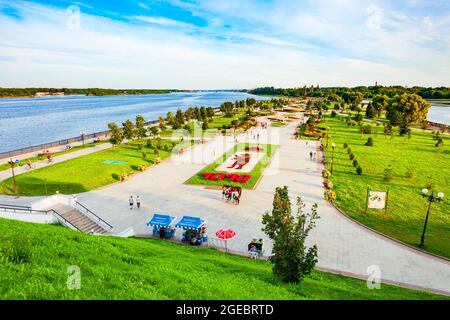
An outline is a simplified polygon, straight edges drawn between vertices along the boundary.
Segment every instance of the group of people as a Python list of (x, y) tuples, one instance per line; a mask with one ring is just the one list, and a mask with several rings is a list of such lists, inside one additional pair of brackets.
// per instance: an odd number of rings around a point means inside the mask
[(136, 202), (137, 209), (140, 209), (141, 205), (141, 200), (139, 195), (137, 195), (135, 199), (134, 199), (132, 195), (129, 198), (130, 211), (131, 210), (134, 208), (134, 203)]
[(310, 154), (310, 160), (316, 160), (316, 152), (310, 151), (309, 156)]
[(175, 234), (175, 229), (174, 227), (164, 228), (166, 227), (162, 227), (158, 230), (157, 234), (158, 233), (161, 239), (171, 239)]
[(222, 198), (226, 200), (226, 201), (230, 201), (235, 204), (238, 205), (239, 205), (242, 192), (242, 188), (238, 187), (234, 187), (226, 186), (224, 185), (222, 188)]
[(206, 242), (206, 228), (207, 227), (203, 226), (198, 229), (188, 230), (185, 231), (182, 238), (182, 242), (188, 243), (192, 245), (201, 245), (205, 240)]
[(268, 127), (268, 123), (266, 122), (261, 122), (260, 124), (262, 129), (267, 129)]

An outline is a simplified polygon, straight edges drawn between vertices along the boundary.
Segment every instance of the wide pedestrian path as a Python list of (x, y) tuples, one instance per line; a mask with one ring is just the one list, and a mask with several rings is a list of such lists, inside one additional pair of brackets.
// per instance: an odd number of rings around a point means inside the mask
[[(214, 239), (214, 233), (222, 228), (230, 228), (236, 231), (236, 237), (228, 242), (228, 248), (233, 251), (243, 253), (247, 252), (247, 245), (253, 237), (264, 238), (266, 254), (270, 254), (271, 248), (270, 242), (262, 231), (261, 217), (265, 211), (271, 210), (274, 191), (277, 186), (288, 186), (294, 204), (297, 196), (301, 196), (309, 208), (314, 203), (318, 204), (320, 218), (308, 241), (308, 245), (317, 244), (319, 256), (318, 268), (329, 271), (366, 279), (374, 270), (378, 271), (383, 282), (398, 284), (404, 286), (429, 290), (450, 295), (450, 262), (418, 251), (373, 232), (349, 219), (323, 199), (323, 190), (321, 172), (324, 166), (319, 162), (321, 155), (317, 150), (317, 143), (294, 140), (293, 134), (297, 123), (292, 123), (283, 128), (258, 129), (260, 136), (259, 142), (279, 144), (280, 148), (267, 168), (263, 177), (254, 190), (244, 190), (240, 206), (233, 205), (222, 200), (220, 190), (183, 184), (183, 183), (224, 152), (233, 146), (235, 142), (233, 137), (218, 137), (204, 144), (197, 145), (180, 156), (174, 156), (140, 174), (134, 175), (126, 182), (78, 195), (79, 200), (102, 218), (114, 226), (116, 234), (133, 227), (135, 234), (146, 236), (151, 234), (151, 229), (145, 225), (154, 212), (171, 214), (180, 218), (184, 215), (200, 216), (206, 220), (211, 242), (219, 245), (221, 241)], [(142, 208), (129, 210), (128, 199), (130, 195), (139, 195), (142, 201)], [(252, 140), (252, 135), (238, 136), (239, 141)], [(316, 160), (310, 160), (309, 151), (317, 152)], [(13, 198), (0, 197), (0, 203), (10, 200)], [(19, 201), (26, 202), (22, 197)]]

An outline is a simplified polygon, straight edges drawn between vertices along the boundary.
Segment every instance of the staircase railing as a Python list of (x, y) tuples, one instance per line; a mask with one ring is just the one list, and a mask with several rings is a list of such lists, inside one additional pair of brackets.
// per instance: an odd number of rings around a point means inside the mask
[(87, 217), (99, 225), (105, 230), (109, 232), (111, 232), (113, 228), (113, 226), (108, 223), (104, 220), (98, 216), (85, 206), (80, 203), (77, 201), (75, 201), (76, 208), (77, 208), (79, 212)]
[(7, 212), (19, 213), (36, 214), (42, 214), (46, 215), (51, 214), (59, 221), (68, 227), (72, 229), (78, 231), (82, 231), (74, 225), (69, 221), (66, 219), (56, 211), (52, 209), (48, 210), (35, 210), (30, 208), (32, 207), (23, 206), (0, 204), (0, 211)]

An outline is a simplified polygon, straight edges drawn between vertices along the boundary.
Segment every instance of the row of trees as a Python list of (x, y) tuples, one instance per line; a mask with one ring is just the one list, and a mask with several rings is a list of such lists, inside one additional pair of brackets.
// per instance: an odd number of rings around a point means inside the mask
[(249, 93), (261, 95), (277, 95), (295, 97), (303, 97), (306, 91), (307, 97), (315, 97), (328, 98), (333, 101), (338, 101), (335, 99), (343, 99), (347, 102), (351, 102), (361, 100), (364, 98), (372, 98), (378, 95), (385, 95), (388, 97), (392, 97), (406, 93), (411, 94), (416, 94), (425, 99), (450, 99), (450, 88), (444, 87), (438, 87), (434, 88), (428, 87), (419, 87), (417, 86), (409, 88), (400, 86), (361, 86), (352, 88), (344, 87), (333, 87), (321, 88), (317, 84), (317, 86), (293, 88), (282, 88), (266, 87), (253, 89), (248, 91)]
[(113, 89), (95, 88), (73, 89), (75, 88), (0, 88), (0, 97), (31, 97), (36, 95), (36, 93), (43, 92), (47, 92), (51, 94), (62, 93), (66, 95), (89, 95), (93, 96), (114, 95), (121, 95), (128, 94), (132, 95), (143, 94), (159, 94), (170, 93), (176, 90), (172, 90), (138, 89), (126, 89), (117, 90)]

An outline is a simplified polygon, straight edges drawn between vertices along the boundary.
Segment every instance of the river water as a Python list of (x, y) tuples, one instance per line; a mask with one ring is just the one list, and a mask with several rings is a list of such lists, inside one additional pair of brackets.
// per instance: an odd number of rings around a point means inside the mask
[(450, 125), (450, 106), (446, 107), (440, 106), (436, 106), (432, 104), (432, 106), (429, 111), (428, 114), (428, 120), (432, 122), (435, 122), (443, 124)]
[(147, 120), (155, 120), (160, 116), (164, 116), (170, 111), (174, 112), (179, 108), (184, 109), (197, 106), (206, 106), (218, 107), (222, 102), (229, 101), (243, 100), (252, 97), (259, 100), (266, 98), (239, 92), (183, 92), (179, 93), (147, 95), (111, 96), (90, 97), (84, 96), (73, 96), (30, 98), (0, 99), (0, 152), (10, 151), (16, 149), (63, 139), (79, 136), (80, 132), (91, 133), (107, 130), (107, 124), (112, 121), (120, 124), (127, 119), (134, 121), (135, 117), (140, 114)]

